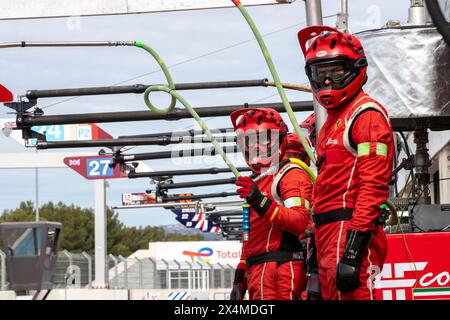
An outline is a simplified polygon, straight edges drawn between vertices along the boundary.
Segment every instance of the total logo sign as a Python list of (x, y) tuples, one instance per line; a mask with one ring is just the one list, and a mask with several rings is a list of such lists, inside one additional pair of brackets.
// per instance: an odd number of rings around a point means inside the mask
[(192, 263), (193, 262), (207, 263), (211, 260), (210, 258), (213, 254), (214, 252), (212, 248), (208, 247), (204, 247), (195, 252), (193, 251), (183, 251), (183, 255), (189, 256)]
[(214, 249), (210, 247), (203, 247), (196, 251), (192, 251), (184, 250), (182, 254), (189, 257), (190, 262), (210, 263), (214, 263), (221, 262), (226, 264), (230, 262), (230, 259), (236, 265), (239, 261), (241, 255), (240, 250), (222, 250)]
[(447, 254), (442, 254), (442, 248), (447, 248), (450, 244), (450, 233), (427, 233), (399, 235), (388, 235), (389, 252), (385, 263), (382, 272), (375, 277), (376, 299), (389, 300), (450, 300), (450, 258)]

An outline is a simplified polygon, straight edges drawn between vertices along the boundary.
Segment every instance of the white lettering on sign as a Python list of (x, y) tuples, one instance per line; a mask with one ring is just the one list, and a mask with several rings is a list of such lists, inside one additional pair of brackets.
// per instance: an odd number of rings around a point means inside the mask
[[(449, 283), (450, 281), (450, 276), (449, 272), (445, 271), (444, 271), (433, 277), (435, 275), (431, 272), (426, 274), (421, 278), (419, 282), (421, 286), (426, 287), (436, 282), (439, 286), (443, 286)], [(431, 280), (427, 281), (425, 280), (428, 279), (431, 278)]]
[(218, 258), (225, 259), (236, 259), (240, 258), (240, 252), (238, 251), (225, 251), (217, 250)]
[(92, 127), (89, 125), (79, 125), (77, 128), (77, 140), (92, 140)]
[(375, 288), (382, 289), (383, 295), (383, 300), (390, 300), (394, 299), (393, 293), (395, 292), (396, 296), (396, 300), (406, 300), (406, 293), (405, 288), (410, 288), (414, 286), (416, 279), (407, 277), (405, 275), (406, 272), (415, 272), (424, 270), (428, 262), (417, 262), (411, 263), (407, 263), (393, 263), (395, 264), (388, 263), (384, 264), (383, 268), (380, 274), (375, 277)]
[(69, 166), (78, 166), (82, 165), (80, 163), (80, 159), (75, 159), (77, 160), (69, 160)]
[(91, 168), (91, 170), (89, 172), (89, 176), (103, 176), (107, 175), (108, 171), (109, 165), (111, 161), (110, 159), (104, 159), (106, 160), (91, 161), (89, 164), (89, 168)]

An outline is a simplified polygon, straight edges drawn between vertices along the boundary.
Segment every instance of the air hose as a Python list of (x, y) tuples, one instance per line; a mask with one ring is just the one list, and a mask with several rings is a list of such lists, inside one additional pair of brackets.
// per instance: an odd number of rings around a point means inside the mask
[(289, 158), (289, 160), (290, 162), (298, 165), (307, 173), (313, 184), (316, 182), (316, 177), (315, 175), (308, 165), (299, 159), (295, 158)]
[(241, 3), (240, 0), (231, 0), (236, 6), (240, 11), (246, 20), (254, 34), (257, 41), (261, 49), (269, 69), (271, 73), (284, 106), (291, 122), (297, 135), (300, 139), (309, 157), (314, 164), (316, 163), (316, 158), (314, 153), (305, 138), (301, 131), (300, 127), (294, 114), (282, 85), (279, 77), (272, 60), (269, 52), (260, 33), (252, 19), (245, 8)]

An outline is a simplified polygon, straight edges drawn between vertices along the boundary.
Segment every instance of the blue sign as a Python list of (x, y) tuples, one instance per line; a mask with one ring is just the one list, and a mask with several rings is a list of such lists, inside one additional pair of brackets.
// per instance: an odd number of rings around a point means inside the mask
[(63, 125), (53, 125), (49, 126), (33, 126), (31, 129), (36, 132), (43, 134), (44, 134), (45, 131), (45, 134), (47, 141), (63, 141), (65, 140), (64, 127)]
[(87, 159), (86, 162), (87, 166), (86, 167), (86, 171), (87, 177), (109, 177), (114, 176), (114, 169), (109, 166), (110, 163), (112, 163), (112, 158), (94, 158), (90, 159)]

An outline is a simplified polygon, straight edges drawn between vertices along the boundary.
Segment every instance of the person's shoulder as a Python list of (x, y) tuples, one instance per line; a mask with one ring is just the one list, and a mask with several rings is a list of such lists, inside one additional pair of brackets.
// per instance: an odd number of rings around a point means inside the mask
[(309, 183), (310, 179), (308, 175), (305, 170), (300, 167), (299, 165), (291, 164), (291, 166), (284, 176), (281, 182), (286, 181), (297, 181), (300, 183)]

